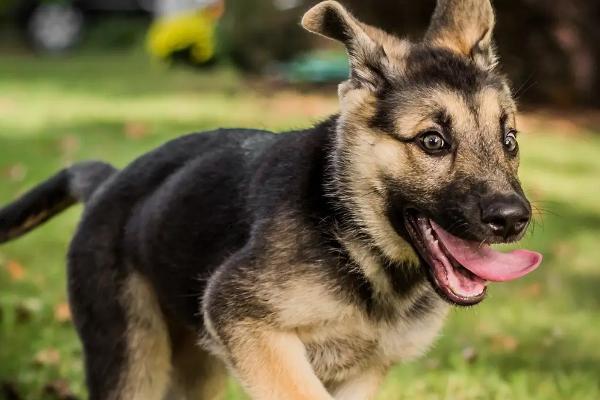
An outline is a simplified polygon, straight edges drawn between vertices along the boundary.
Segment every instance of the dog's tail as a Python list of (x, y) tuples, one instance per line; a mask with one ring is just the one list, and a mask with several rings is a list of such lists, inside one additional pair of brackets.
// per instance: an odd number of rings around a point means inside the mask
[(21, 236), (32, 230), (77, 202), (85, 202), (90, 199), (96, 190), (110, 177), (118, 171), (109, 164), (97, 161), (89, 161), (76, 164), (59, 172), (55, 175), (31, 190), (12, 203), (0, 209), (0, 244)]

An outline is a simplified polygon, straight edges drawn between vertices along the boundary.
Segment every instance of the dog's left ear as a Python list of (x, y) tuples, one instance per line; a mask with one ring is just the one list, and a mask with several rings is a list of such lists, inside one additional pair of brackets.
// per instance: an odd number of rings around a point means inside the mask
[(497, 57), (494, 50), (493, 41), (493, 32), (495, 24), (494, 11), (490, 0), (438, 0), (436, 8), (429, 28), (425, 37), (425, 41), (435, 46), (446, 48), (461, 55), (472, 58), (477, 64), (486, 69), (493, 69), (497, 63)]
[(309, 31), (343, 43), (348, 51), (351, 67), (351, 80), (358, 85), (374, 88), (385, 78), (385, 65), (387, 58), (385, 46), (390, 47), (397, 39), (375, 28), (358, 21), (338, 1), (325, 1), (316, 5), (305, 14), (302, 20), (302, 26)]

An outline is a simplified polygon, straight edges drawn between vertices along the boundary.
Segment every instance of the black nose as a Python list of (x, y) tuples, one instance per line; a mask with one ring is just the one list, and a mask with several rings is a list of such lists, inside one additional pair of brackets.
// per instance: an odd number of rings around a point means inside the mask
[(490, 198), (483, 202), (482, 207), (482, 221), (491, 231), (494, 235), (501, 236), (506, 239), (516, 236), (522, 233), (527, 226), (531, 216), (531, 210), (528, 203), (520, 196), (515, 193), (510, 195), (497, 195)]

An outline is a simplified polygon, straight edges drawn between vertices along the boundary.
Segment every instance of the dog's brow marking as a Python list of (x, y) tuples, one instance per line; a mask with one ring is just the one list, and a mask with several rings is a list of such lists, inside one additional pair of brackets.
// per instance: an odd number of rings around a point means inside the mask
[(508, 117), (505, 109), (501, 103), (501, 94), (497, 89), (491, 88), (486, 88), (479, 93), (477, 98), (480, 106), (480, 131), (481, 139), (480, 152), (484, 159), (491, 165), (506, 165), (506, 157), (502, 145), (502, 141), (504, 126)]
[(396, 132), (402, 139), (409, 139), (411, 138), (421, 131), (431, 127), (432, 119), (432, 112), (429, 105), (424, 106), (420, 105), (415, 108), (410, 105), (406, 109), (413, 109), (406, 112), (400, 111), (395, 119)]
[(479, 114), (479, 123), (482, 128), (491, 131), (497, 129), (501, 116), (502, 112), (499, 101), (499, 94), (497, 90), (490, 88), (486, 88), (477, 95)]

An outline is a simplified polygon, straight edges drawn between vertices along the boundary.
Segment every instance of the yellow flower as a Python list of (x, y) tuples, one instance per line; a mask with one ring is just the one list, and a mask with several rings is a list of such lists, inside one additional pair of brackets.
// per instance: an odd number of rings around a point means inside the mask
[(163, 59), (167, 59), (174, 53), (183, 50), (189, 49), (192, 60), (201, 63), (208, 61), (214, 56), (215, 48), (215, 33), (216, 21), (208, 11), (204, 10), (185, 13), (176, 16), (160, 19), (152, 24), (148, 34), (147, 46), (148, 50), (153, 56)]

